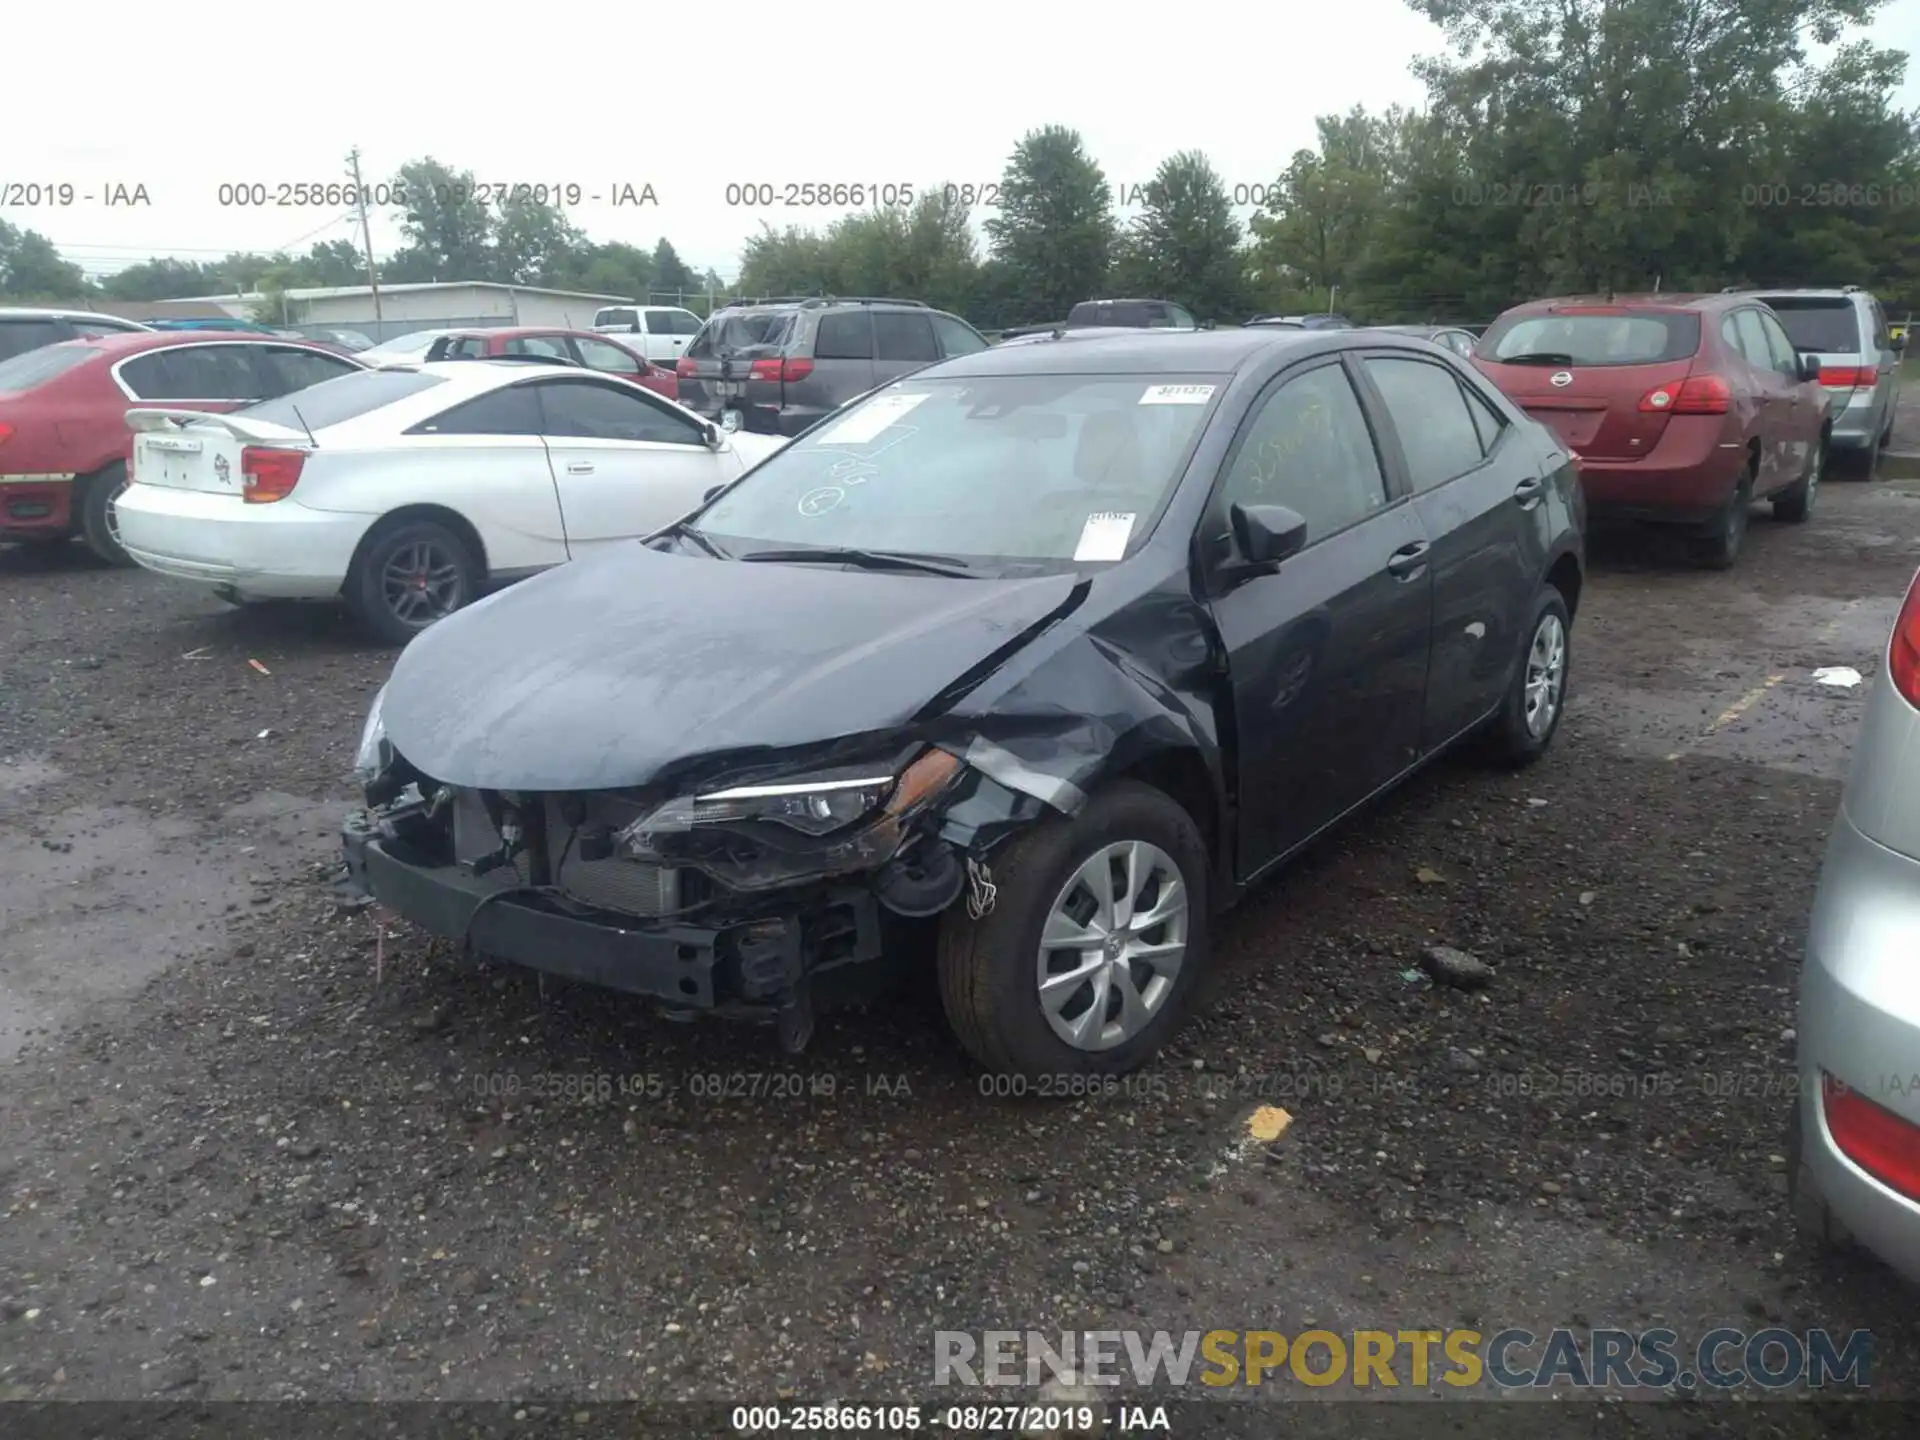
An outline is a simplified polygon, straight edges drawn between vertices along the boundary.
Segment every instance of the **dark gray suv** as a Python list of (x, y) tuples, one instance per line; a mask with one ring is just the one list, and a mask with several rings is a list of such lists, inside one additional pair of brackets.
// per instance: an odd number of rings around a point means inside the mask
[(987, 341), (964, 321), (917, 301), (876, 298), (797, 297), (738, 302), (713, 314), (677, 362), (680, 404), (712, 419), (728, 408), (741, 410), (741, 428), (756, 433), (796, 435), (849, 400), (889, 380), (938, 361), (987, 349)]

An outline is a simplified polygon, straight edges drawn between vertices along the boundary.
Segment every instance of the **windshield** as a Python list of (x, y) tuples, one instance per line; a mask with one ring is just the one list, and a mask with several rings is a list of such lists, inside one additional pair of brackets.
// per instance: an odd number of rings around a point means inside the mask
[(901, 381), (846, 409), (763, 462), (696, 518), (698, 527), (738, 555), (757, 546), (843, 547), (957, 557), (973, 562), (1112, 562), (1139, 546), (1174, 490), (1222, 382), (1218, 376), (1116, 376), (1031, 375)]
[(1477, 350), (1481, 358), (1496, 362), (1564, 364), (1582, 366), (1642, 365), (1671, 362), (1692, 356), (1700, 344), (1700, 323), (1697, 313), (1617, 310), (1585, 312), (1557, 312), (1509, 317), (1497, 322), (1486, 334)]
[(1852, 301), (1845, 300), (1763, 296), (1781, 322), (1796, 350), (1825, 353), (1856, 353), (1862, 350), (1860, 327)]

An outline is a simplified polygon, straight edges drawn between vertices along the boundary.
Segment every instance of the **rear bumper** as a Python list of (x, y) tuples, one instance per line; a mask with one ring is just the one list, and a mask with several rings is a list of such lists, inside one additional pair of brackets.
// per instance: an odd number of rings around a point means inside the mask
[(250, 598), (323, 599), (338, 594), (355, 550), (373, 517), (311, 510), (290, 499), (263, 506), (249, 506), (234, 496), (135, 484), (117, 500), (121, 544), (139, 565), (169, 577), (233, 589)]
[[(1727, 505), (1747, 464), (1747, 450), (1737, 439), (1726, 439), (1718, 427), (1704, 448), (1698, 442), (1671, 446), (1665, 437), (1643, 461), (1611, 461), (1581, 457), (1581, 481), (1591, 517), (1598, 520), (1627, 519), (1677, 523), (1707, 522)], [(1680, 417), (1667, 427), (1671, 437)]]
[(31, 476), (0, 474), (0, 537), (39, 538), (62, 537), (73, 533), (75, 528), (72, 507), (73, 475)]
[(1878, 389), (1857, 389), (1844, 401), (1834, 400), (1829, 407), (1831, 426), (1829, 449), (1836, 451), (1858, 451), (1873, 448), (1885, 426), (1891, 404), (1877, 404)]
[[(649, 921), (602, 912), (564, 913), (535, 896), (502, 894), (499, 884), (454, 865), (423, 862), (407, 854), (403, 843), (383, 837), (365, 811), (350, 813), (342, 832), (344, 858), (353, 884), (365, 894), (431, 933), (467, 943), (462, 948), (529, 969), (653, 999), (677, 1008), (700, 1010), (765, 1007), (792, 993), (813, 967), (809, 922), (817, 910), (774, 896), (750, 914), (713, 924)], [(856, 925), (855, 961), (879, 957), (879, 909), (868, 892), (850, 891), (831, 895), (823, 902), (850, 913)]]
[(1861, 1168), (1840, 1149), (1828, 1125), (1821, 1095), (1821, 1074), (1834, 1076), (1863, 1098), (1920, 1127), (1920, 1060), (1920, 986), (1914, 982), (1914, 956), (1920, 944), (1920, 864), (1863, 836), (1843, 812), (1829, 844), (1813, 912), (1801, 978), (1797, 1034), (1803, 1179), (1865, 1247), (1916, 1282), (1920, 1282), (1920, 1201), (1899, 1193)]

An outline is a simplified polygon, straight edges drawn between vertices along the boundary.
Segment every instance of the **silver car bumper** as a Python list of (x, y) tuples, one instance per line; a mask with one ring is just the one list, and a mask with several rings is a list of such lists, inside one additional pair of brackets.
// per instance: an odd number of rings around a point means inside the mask
[(1913, 1147), (1920, 1152), (1920, 863), (1867, 839), (1843, 812), (1830, 842), (1815, 904), (1801, 979), (1798, 1033), (1803, 1179), (1865, 1248), (1920, 1284), (1920, 1201), (1902, 1194), (1855, 1163), (1835, 1140), (1821, 1092), (1823, 1074), (1840, 1080), (1857, 1095), (1914, 1125)]
[(1829, 411), (1831, 426), (1829, 449), (1842, 451), (1869, 449), (1875, 445), (1886, 424), (1890, 395), (1884, 397), (1879, 389), (1862, 387), (1855, 390), (1846, 401), (1830, 400)]

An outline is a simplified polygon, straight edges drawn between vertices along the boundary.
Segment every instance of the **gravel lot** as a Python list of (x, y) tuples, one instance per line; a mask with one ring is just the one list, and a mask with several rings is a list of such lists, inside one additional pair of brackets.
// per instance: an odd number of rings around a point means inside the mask
[[(1048, 1104), (987, 1097), (921, 997), (828, 1017), (808, 1054), (788, 1061), (763, 1030), (667, 1024), (627, 1000), (508, 972), (459, 970), (418, 937), (337, 906), (327, 884), (359, 721), (390, 664), (326, 611), (234, 611), (148, 574), (0, 546), (0, 1102), (0, 1395), (20, 1399), (440, 1399), (516, 1401), (929, 1397), (933, 1329), (1671, 1326), (1690, 1339), (1718, 1325), (1872, 1328), (1881, 1396), (1920, 1390), (1913, 1295), (1871, 1264), (1809, 1255), (1791, 1240), (1782, 1201), (1797, 950), (1861, 699), (1810, 681), (1823, 663), (1871, 672), (1920, 545), (1920, 487), (1833, 483), (1805, 529), (1757, 523), (1735, 573), (1700, 573), (1642, 537), (1600, 543), (1575, 631), (1574, 699), (1554, 755), (1521, 778), (1444, 763), (1262, 890), (1222, 931), (1209, 1010), (1126, 1098)], [(1805, 1405), (1600, 1405), (1559, 1405), (1553, 1434), (1827, 1434), (1832, 1418)], [(1408, 977), (1433, 943), (1468, 949), (1498, 971), (1478, 996)], [(1496, 1405), (1459, 1422), (1474, 1434), (1538, 1433), (1530, 1406)], [(1271, 1148), (1241, 1144), (1250, 1109), (1279, 1103), (1295, 1123)], [(1357, 1433), (1380, 1406), (1316, 1405), (1310, 1433)], [(1853, 1434), (1878, 1433), (1896, 1407), (1852, 1405)], [(1229, 1433), (1249, 1408), (1215, 1405), (1204, 1433)]]

